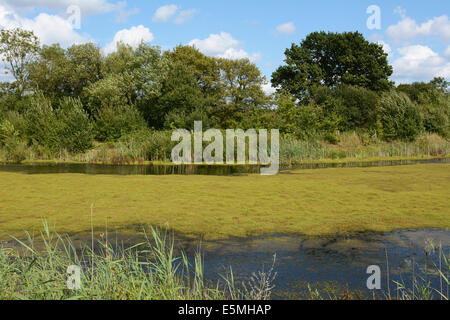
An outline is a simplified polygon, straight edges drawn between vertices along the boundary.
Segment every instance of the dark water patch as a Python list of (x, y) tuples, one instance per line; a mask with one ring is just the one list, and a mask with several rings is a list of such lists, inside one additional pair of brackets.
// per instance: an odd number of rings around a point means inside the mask
[[(32, 164), (6, 164), (0, 165), (0, 172), (11, 172), (29, 174), (48, 174), (67, 173), (82, 174), (131, 175), (206, 175), (225, 176), (255, 174), (259, 174), (262, 166), (258, 165), (170, 165), (166, 164), (160, 165), (116, 165), (57, 163), (53, 164), (45, 163), (34, 163)], [(388, 160), (364, 162), (324, 163), (310, 163), (300, 164), (288, 167), (283, 167), (279, 170), (281, 174), (289, 174), (291, 170), (310, 169), (340, 168), (397, 166), (419, 164), (427, 164), (450, 163), (450, 158), (444, 158), (440, 159), (404, 160)]]
[[(377, 265), (381, 268), (382, 290), (375, 293), (381, 299), (388, 290), (388, 274), (389, 276), (389, 288), (394, 298), (396, 294), (396, 286), (393, 281), (403, 282), (411, 288), (414, 267), (414, 275), (418, 280), (422, 277), (431, 283), (432, 288), (440, 288), (439, 276), (435, 267), (439, 265), (438, 258), (438, 249), (440, 245), (448, 257), (450, 248), (450, 230), (422, 229), (419, 230), (402, 230), (383, 233), (369, 232), (346, 236), (309, 237), (296, 235), (273, 235), (210, 241), (191, 239), (178, 234), (173, 234), (177, 256), (184, 250), (192, 263), (196, 252), (201, 251), (203, 258), (205, 279), (214, 284), (223, 280), (222, 276), (228, 275), (232, 269), (236, 284), (247, 283), (255, 272), (262, 270), (268, 271), (273, 264), (274, 257), (276, 254), (275, 271), (277, 275), (274, 284), (272, 299), (300, 299), (305, 297), (305, 289), (309, 283), (313, 289), (319, 288), (326, 299), (326, 290), (341, 291), (348, 286), (350, 292), (358, 292), (364, 297), (372, 297), (373, 292), (367, 289), (366, 282), (369, 276), (366, 272), (368, 266)], [(109, 241), (114, 245), (127, 248), (146, 240), (141, 234), (131, 235), (109, 234)], [(70, 237), (78, 248), (90, 244), (90, 235)], [(105, 241), (104, 234), (102, 239), (97, 236), (97, 240)], [(444, 292), (447, 287), (444, 281)]]
[(44, 164), (12, 164), (0, 165), (0, 172), (9, 172), (29, 174), (50, 174), (69, 173), (73, 174), (106, 175), (214, 175), (219, 176), (242, 175), (256, 173), (260, 173), (260, 166), (242, 165), (237, 165), (233, 166), (229, 165), (114, 165), (92, 164), (70, 164), (60, 163), (50, 164), (46, 163)]

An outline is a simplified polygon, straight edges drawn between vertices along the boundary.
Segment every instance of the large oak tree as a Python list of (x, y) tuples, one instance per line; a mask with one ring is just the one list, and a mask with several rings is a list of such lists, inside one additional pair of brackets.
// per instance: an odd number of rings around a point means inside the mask
[(369, 42), (358, 32), (333, 33), (319, 32), (310, 33), (300, 45), (292, 44), (291, 48), (285, 51), (285, 65), (279, 67), (272, 75), (272, 85), (279, 87), (292, 94), (298, 99), (303, 100), (313, 87), (326, 86), (330, 88), (340, 84), (364, 87), (371, 90), (380, 91), (389, 89), (392, 85), (388, 78), (394, 72), (387, 60), (387, 55), (379, 44)]

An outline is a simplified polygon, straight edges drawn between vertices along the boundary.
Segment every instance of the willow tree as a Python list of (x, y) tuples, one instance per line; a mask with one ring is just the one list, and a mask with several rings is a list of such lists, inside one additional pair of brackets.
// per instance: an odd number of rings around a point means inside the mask
[(20, 28), (13, 29), (4, 29), (0, 30), (0, 54), (4, 62), (6, 62), (6, 70), (15, 78), (15, 87), (17, 95), (21, 96), (25, 91), (29, 73), (27, 67), (35, 57), (39, 49), (39, 41), (32, 31), (24, 30)]

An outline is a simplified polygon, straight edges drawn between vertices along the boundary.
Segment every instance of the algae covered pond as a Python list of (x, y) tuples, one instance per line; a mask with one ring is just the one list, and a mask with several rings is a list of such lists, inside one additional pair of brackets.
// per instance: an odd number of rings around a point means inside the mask
[(450, 164), (445, 160), (428, 160), (424, 163), (407, 162), (382, 164), (356, 163), (347, 168), (334, 164), (325, 166), (326, 170), (315, 166), (284, 170), (277, 176), (263, 177), (242, 167), (239, 172), (226, 166), (204, 168), (212, 172), (202, 172), (200, 167), (183, 173), (180, 168), (165, 166), (166, 172), (156, 172), (154, 167), (79, 165), (14, 165), (0, 166), (0, 187), (5, 191), (0, 194), (0, 239), (6, 241), (1, 245), (11, 245), (9, 234), (22, 238), (25, 230), (37, 235), (42, 228), (42, 220), (47, 220), (54, 231), (70, 234), (72, 239), (80, 245), (87, 242), (89, 237), (82, 236), (90, 231), (90, 206), (94, 204), (93, 225), (97, 236), (108, 230), (111, 238), (118, 237), (120, 242), (131, 246), (139, 241), (142, 227), (150, 225), (168, 227), (174, 231), (177, 248), (186, 252), (191, 258), (200, 245), (204, 260), (205, 278), (214, 282), (232, 269), (237, 281), (247, 281), (255, 271), (270, 268), (276, 253), (275, 271), (277, 275), (272, 298), (281, 299), (302, 298), (306, 296), (305, 283), (311, 284), (325, 294), (341, 292), (347, 284), (351, 292), (360, 292), (365, 298), (372, 294), (366, 287), (368, 265), (379, 265), (382, 271), (382, 290), (386, 291), (389, 275), (391, 295), (395, 295), (394, 281), (411, 282), (412, 274), (426, 278), (434, 287), (439, 286), (439, 277), (426, 269), (436, 264), (436, 247), (440, 245), (448, 253), (450, 242)]

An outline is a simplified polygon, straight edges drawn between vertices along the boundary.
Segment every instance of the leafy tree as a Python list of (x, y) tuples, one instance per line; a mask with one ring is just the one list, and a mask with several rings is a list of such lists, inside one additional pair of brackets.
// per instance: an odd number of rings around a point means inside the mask
[(46, 148), (53, 153), (57, 153), (64, 149), (72, 153), (78, 153), (83, 152), (90, 148), (92, 144), (92, 125), (87, 114), (85, 112), (79, 99), (69, 98), (64, 98), (58, 107), (54, 108), (50, 100), (42, 95), (42, 93), (38, 93), (32, 100), (31, 106), (27, 111), (25, 116), (26, 120), (26, 130), (27, 135), (33, 143)]
[(341, 120), (339, 126), (339, 130), (346, 131), (361, 129), (374, 129), (376, 126), (376, 107), (378, 99), (377, 93), (367, 89), (360, 87), (344, 85), (339, 85), (333, 88), (329, 88), (321, 86), (313, 90), (312, 98), (313, 103), (320, 105), (329, 113), (334, 113), (340, 116)]
[[(146, 118), (151, 119), (150, 125), (158, 129), (164, 124), (169, 128), (174, 127), (189, 128), (193, 126), (193, 121), (200, 120), (208, 118), (207, 103), (204, 95), (193, 73), (190, 68), (180, 63), (172, 63), (167, 76), (163, 83), (161, 94), (156, 100), (152, 110), (152, 115), (148, 114)], [(199, 115), (202, 118), (193, 119), (191, 124), (186, 123), (188, 119)], [(181, 114), (185, 117), (184, 121), (180, 121)]]
[(311, 104), (306, 105), (298, 103), (295, 97), (285, 92), (280, 92), (276, 95), (276, 99), (278, 107), (277, 112), (282, 118), (281, 132), (285, 134), (285, 136), (292, 136), (301, 140), (307, 140), (321, 137), (333, 142), (336, 142), (336, 132), (337, 132), (340, 120), (336, 114), (327, 112), (322, 106)]
[(66, 95), (74, 97), (80, 97), (84, 88), (90, 84), (102, 79), (104, 74), (104, 61), (99, 47), (92, 43), (86, 43), (88, 44), (74, 45), (68, 48), (66, 52), (66, 56), (68, 61), (66, 77), (65, 78), (65, 86), (64, 90)]
[(219, 124), (224, 128), (229, 128), (237, 125), (248, 112), (256, 108), (264, 106), (267, 102), (267, 98), (261, 87), (267, 81), (255, 64), (251, 63), (248, 59), (233, 60), (227, 59), (218, 59), (219, 63), (221, 76), (221, 83), (223, 87), (223, 93), (219, 107), (215, 110), (213, 110), (213, 114)]
[(126, 74), (109, 74), (103, 79), (93, 83), (86, 87), (83, 92), (83, 96), (86, 103), (86, 108), (91, 115), (95, 116), (102, 110), (106, 108), (118, 108), (124, 106), (133, 104), (133, 90), (132, 83), (128, 82)]
[(80, 97), (85, 87), (100, 80), (104, 77), (104, 63), (100, 48), (92, 43), (86, 43), (88, 44), (74, 45), (65, 50), (57, 44), (50, 46), (45, 46), (39, 51), (39, 55), (35, 61), (28, 67), (30, 74), (31, 83), (35, 89), (41, 91), (48, 97), (52, 98), (53, 102), (57, 99), (65, 96), (74, 97)]
[(450, 137), (450, 96), (448, 92), (449, 83), (442, 78), (436, 78), (428, 83), (422, 82), (415, 82), (411, 84), (402, 84), (397, 87), (398, 90), (407, 94), (410, 98), (410, 99), (418, 104), (423, 121), (424, 129), (429, 132), (437, 133), (444, 137)]
[(173, 51), (169, 51), (167, 55), (172, 63), (177, 63), (186, 66), (196, 80), (198, 86), (201, 90), (206, 100), (206, 104), (213, 108), (219, 105), (220, 98), (223, 93), (223, 87), (220, 82), (221, 76), (220, 71), (219, 60), (215, 58), (206, 56), (197, 49), (190, 46), (177, 46)]
[[(115, 75), (116, 87), (120, 87), (119, 95), (126, 98), (128, 104), (136, 105), (139, 110), (149, 124), (154, 126), (155, 122), (155, 100), (160, 97), (164, 82), (167, 77), (169, 68), (169, 61), (167, 57), (163, 55), (160, 48), (141, 43), (136, 49), (124, 44), (119, 44), (117, 51), (107, 56), (105, 60), (105, 67), (110, 75)], [(158, 120), (158, 126), (162, 127), (164, 117), (156, 117)]]
[(378, 103), (378, 115), (381, 126), (380, 131), (382, 137), (389, 141), (398, 139), (408, 141), (412, 141), (419, 135), (422, 130), (422, 119), (418, 105), (410, 100), (410, 99), (406, 94), (393, 90), (383, 94)]
[(7, 64), (6, 68), (15, 79), (16, 92), (18, 96), (22, 96), (26, 88), (26, 84), (28, 79), (28, 73), (27, 66), (33, 59), (39, 49), (39, 41), (32, 31), (29, 31), (18, 28), (14, 29), (4, 29), (0, 30), (0, 54), (2, 58)]
[(101, 110), (99, 112), (95, 119), (95, 138), (99, 141), (116, 141), (121, 137), (136, 131), (142, 130), (147, 128), (145, 120), (135, 106), (122, 106), (118, 107), (108, 107)]
[(297, 99), (302, 100), (309, 94), (312, 88), (323, 85), (330, 88), (340, 84), (358, 86), (376, 91), (388, 90), (392, 85), (388, 79), (393, 71), (387, 60), (387, 55), (380, 45), (369, 42), (358, 32), (333, 33), (315, 32), (308, 35), (300, 45), (292, 44), (291, 48), (285, 51), (285, 65), (279, 67), (272, 75), (272, 82), (274, 86), (278, 86), (294, 95)]
[(39, 50), (39, 54), (33, 62), (29, 64), (28, 69), (29, 70), (31, 86), (37, 91), (41, 92), (46, 96), (55, 101), (68, 93), (64, 91), (68, 84), (67, 79), (69, 70), (68, 66), (69, 62), (66, 56), (66, 51), (57, 44), (49, 46), (45, 45)]

